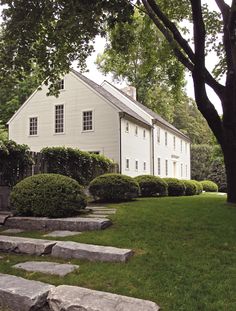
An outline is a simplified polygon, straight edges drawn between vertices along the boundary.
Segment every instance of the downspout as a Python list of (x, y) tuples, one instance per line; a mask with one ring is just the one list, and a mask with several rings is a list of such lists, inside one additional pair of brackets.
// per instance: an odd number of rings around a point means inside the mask
[(119, 137), (120, 135), (119, 140), (119, 171), (121, 175), (122, 172), (122, 138), (121, 123), (121, 119), (123, 118), (124, 114), (125, 113), (119, 113)]

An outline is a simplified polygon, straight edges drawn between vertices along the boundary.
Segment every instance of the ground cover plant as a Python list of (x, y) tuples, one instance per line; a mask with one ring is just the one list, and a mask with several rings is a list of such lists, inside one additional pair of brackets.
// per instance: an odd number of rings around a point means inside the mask
[[(108, 205), (117, 208), (117, 214), (112, 216), (114, 225), (108, 229), (102, 231), (88, 232), (81, 235), (69, 238), (60, 238), (60, 240), (71, 240), (79, 242), (104, 245), (110, 245), (118, 247), (131, 248), (135, 250), (135, 255), (127, 264), (117, 263), (95, 263), (79, 260), (70, 260), (70, 262), (80, 265), (80, 271), (69, 274), (64, 278), (37, 273), (26, 272), (12, 268), (13, 264), (30, 260), (44, 260), (62, 262), (69, 262), (47, 256), (41, 257), (34, 257), (18, 255), (0, 254), (5, 257), (0, 263), (0, 272), (12, 274), (53, 284), (64, 284), (80, 286), (151, 300), (159, 304), (163, 311), (194, 311), (198, 310), (211, 311), (221, 310), (236, 311), (235, 291), (236, 285), (236, 247), (235, 234), (236, 210), (234, 205), (225, 204), (226, 197), (215, 194), (203, 194), (199, 196), (185, 197), (142, 198), (135, 201)], [(19, 236), (42, 238), (43, 234), (32, 232), (19, 234)]]

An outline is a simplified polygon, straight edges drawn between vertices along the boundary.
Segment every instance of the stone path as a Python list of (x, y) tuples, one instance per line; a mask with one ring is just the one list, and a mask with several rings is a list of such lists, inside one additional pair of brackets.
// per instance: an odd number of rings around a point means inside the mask
[(50, 254), (55, 257), (58, 257), (67, 259), (71, 258), (82, 259), (86, 259), (92, 261), (126, 262), (133, 254), (132, 250), (106, 246), (100, 246), (88, 244), (79, 243), (67, 241), (54, 241), (28, 238), (7, 236), (0, 236), (0, 251), (29, 254), (32, 255), (37, 255)]
[(100, 246), (66, 241), (64, 242), (57, 242), (55, 246), (52, 249), (52, 256), (67, 259), (71, 258), (82, 259), (86, 259), (90, 261), (118, 262), (125, 262), (133, 255), (133, 251), (129, 249), (122, 249), (113, 247), (105, 246)]
[(77, 311), (81, 310), (86, 311), (156, 311), (160, 310), (159, 306), (155, 303), (150, 301), (124, 296), (98, 291), (80, 287), (63, 285), (57, 287), (47, 284), (41, 282), (28, 280), (10, 275), (0, 274), (0, 307), (8, 307), (14, 311)]
[(15, 234), (24, 232), (25, 231), (21, 229), (11, 228), (13, 229), (8, 229), (1, 232), (1, 234)]
[(73, 231), (54, 231), (49, 233), (43, 236), (47, 237), (65, 237), (77, 235), (81, 234), (83, 232)]
[(65, 264), (61, 264), (53, 262), (33, 261), (30, 262), (20, 263), (13, 266), (15, 268), (17, 268), (22, 269), (27, 271), (38, 272), (56, 275), (62, 276), (62, 277), (74, 271), (75, 270), (79, 269), (79, 265)]

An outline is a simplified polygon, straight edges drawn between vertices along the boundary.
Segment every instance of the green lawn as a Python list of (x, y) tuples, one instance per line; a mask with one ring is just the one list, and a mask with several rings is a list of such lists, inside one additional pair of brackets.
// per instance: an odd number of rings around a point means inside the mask
[[(11, 265), (33, 258), (28, 256), (0, 254), (5, 257), (0, 263), (0, 272), (19, 275), (31, 279), (35, 279), (54, 284), (66, 284), (77, 285), (155, 301), (163, 310), (174, 311), (219, 310), (236, 311), (236, 206), (225, 204), (225, 197), (212, 194), (205, 194), (193, 197), (141, 199), (133, 202), (109, 206), (118, 208), (117, 214), (112, 217), (114, 225), (110, 228), (100, 232), (90, 232), (70, 238), (70, 240), (88, 243), (130, 248), (135, 249), (135, 255), (127, 264), (97, 263), (90, 263), (85, 261), (71, 260), (72, 262), (80, 265), (80, 272), (72, 273), (63, 278), (49, 276), (38, 273), (28, 273), (13, 269)], [(17, 235), (21, 236), (42, 237), (39, 233), (32, 232)], [(34, 257), (35, 260), (56, 260), (47, 256), (43, 258)]]

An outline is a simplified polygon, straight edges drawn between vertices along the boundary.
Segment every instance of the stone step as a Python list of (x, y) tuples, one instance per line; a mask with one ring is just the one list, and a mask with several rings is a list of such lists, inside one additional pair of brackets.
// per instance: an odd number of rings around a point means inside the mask
[(4, 236), (0, 236), (0, 251), (9, 252), (21, 253), (33, 255), (40, 255), (47, 254), (51, 253), (52, 248), (56, 243), (56, 241), (52, 241), (39, 239), (27, 238), (20, 237)]
[(106, 210), (107, 211), (115, 211), (115, 213), (117, 209), (115, 208), (100, 207), (93, 206), (89, 206), (87, 209), (99, 211), (99, 210), (102, 211)]
[(20, 277), (16, 277), (11, 275), (0, 274), (0, 307), (5, 307), (11, 310), (16, 311), (32, 311), (32, 310), (36, 311), (45, 310), (43, 311), (49, 310), (47, 301), (47, 297), (50, 290), (53, 290), (54, 286), (37, 281), (33, 281), (24, 279)]
[(50, 233), (43, 235), (46, 237), (65, 237), (79, 235), (83, 232), (73, 231), (54, 231), (52, 232), (48, 232)]
[(92, 212), (100, 215), (111, 215), (116, 213), (116, 211), (102, 210), (92, 210)]
[(2, 234), (16, 234), (24, 232), (25, 231), (21, 229), (11, 228), (13, 229), (8, 229), (0, 232)]
[(94, 213), (92, 214), (90, 214), (85, 217), (89, 218), (93, 218), (100, 219), (104, 217), (107, 218), (111, 216), (112, 215), (100, 215), (96, 213), (97, 214)]
[(118, 262), (125, 262), (133, 255), (133, 251), (129, 249), (123, 249), (114, 247), (106, 246), (102, 246), (65, 241), (60, 241), (62, 242), (58, 242), (53, 246), (51, 256), (68, 259), (74, 258), (77, 259), (86, 259), (90, 261)]
[(51, 290), (48, 296), (48, 302), (51, 310), (54, 311), (60, 311), (58, 310), (69, 311), (81, 310), (86, 311), (156, 311), (160, 310), (159, 306), (155, 303), (150, 301), (119, 295), (98, 291), (88, 289), (74, 286), (61, 285)]
[(79, 269), (79, 265), (65, 264), (61, 264), (53, 262), (35, 261), (30, 262), (18, 263), (12, 267), (28, 271), (45, 273), (48, 274), (58, 275), (62, 277), (74, 271), (75, 270)]
[(24, 230), (42, 230), (46, 231), (53, 230), (58, 230), (81, 231), (85, 231), (100, 230), (108, 227), (113, 223), (107, 218), (94, 219), (83, 217), (59, 218), (55, 219), (51, 219), (43, 217), (10, 217), (5, 222), (5, 226), (8, 228), (16, 228)]

